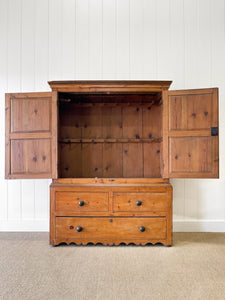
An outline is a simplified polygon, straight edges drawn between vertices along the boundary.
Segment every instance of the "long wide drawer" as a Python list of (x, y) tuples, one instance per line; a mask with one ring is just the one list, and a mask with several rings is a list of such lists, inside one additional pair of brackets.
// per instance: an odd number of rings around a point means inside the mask
[(123, 192), (116, 192), (113, 196), (113, 211), (116, 212), (137, 212), (158, 211), (162, 211), (166, 210), (167, 206), (167, 193), (165, 192), (129, 192), (131, 193)]
[(63, 211), (72, 213), (73, 212), (107, 212), (109, 207), (109, 194), (106, 192), (56, 192), (56, 211)]
[(166, 217), (131, 217), (133, 218), (125, 217), (116, 217), (112, 218), (108, 217), (56, 217), (56, 238), (59, 239), (101, 239), (124, 239), (122, 240), (131, 239), (166, 239)]

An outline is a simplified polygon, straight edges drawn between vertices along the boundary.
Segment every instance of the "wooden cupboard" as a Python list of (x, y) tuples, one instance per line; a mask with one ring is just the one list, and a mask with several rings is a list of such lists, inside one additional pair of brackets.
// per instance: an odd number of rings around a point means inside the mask
[(172, 91), (168, 90), (172, 81), (49, 81), (52, 92), (6, 94), (6, 178), (52, 178), (50, 198), (51, 203), (50, 218), (50, 243), (54, 245), (73, 242), (77, 244), (97, 243), (110, 244), (131, 243), (140, 244), (153, 243), (172, 244), (172, 189), (168, 178), (218, 178), (218, 88)]

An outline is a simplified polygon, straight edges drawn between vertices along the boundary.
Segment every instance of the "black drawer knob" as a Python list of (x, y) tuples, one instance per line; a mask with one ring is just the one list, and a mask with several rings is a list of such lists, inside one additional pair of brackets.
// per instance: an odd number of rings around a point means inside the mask
[(84, 206), (84, 201), (79, 201), (79, 206)]
[(80, 226), (79, 226), (76, 228), (78, 233), (79, 232), (80, 232), (84, 229)]
[(142, 232), (146, 231), (145, 230), (145, 228), (146, 227), (142, 226), (138, 229)]
[(138, 200), (136, 203), (137, 206), (141, 206), (142, 205), (142, 201)]

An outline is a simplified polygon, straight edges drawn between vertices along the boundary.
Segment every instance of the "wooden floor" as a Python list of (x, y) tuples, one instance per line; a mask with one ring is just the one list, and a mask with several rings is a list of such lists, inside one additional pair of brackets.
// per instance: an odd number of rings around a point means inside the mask
[(99, 246), (63, 246), (53, 247), (48, 245), (48, 233), (0, 233), (0, 299), (24, 299), (92, 299), (112, 300), (127, 299), (197, 299), (220, 300), (225, 299), (225, 233), (174, 233), (174, 247), (154, 246), (115, 246), (111, 247)]

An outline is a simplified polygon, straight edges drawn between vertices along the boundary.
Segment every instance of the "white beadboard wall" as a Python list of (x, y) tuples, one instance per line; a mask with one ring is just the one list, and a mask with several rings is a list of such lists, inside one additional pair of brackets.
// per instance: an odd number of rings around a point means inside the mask
[(4, 92), (50, 91), (47, 80), (97, 79), (120, 79), (173, 80), (172, 89), (219, 87), (220, 129), (220, 179), (179, 179), (171, 180), (174, 188), (174, 231), (218, 231), (225, 232), (225, 94), (225, 0), (0, 0), (0, 231), (47, 231), (49, 227), (49, 188), (50, 180), (4, 180)]

